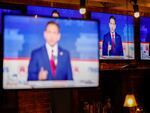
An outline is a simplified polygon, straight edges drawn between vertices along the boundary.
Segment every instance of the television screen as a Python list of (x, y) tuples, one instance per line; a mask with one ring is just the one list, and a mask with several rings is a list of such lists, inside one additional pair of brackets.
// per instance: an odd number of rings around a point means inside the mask
[(98, 21), (72, 19), (58, 18), (38, 17), (34, 16), (4, 15), (3, 30), (3, 39), (4, 43), (3, 52), (3, 89), (20, 89), (43, 88), (55, 88), (88, 87), (97, 87), (99, 84), (99, 69), (98, 46)]
[(150, 60), (150, 18), (146, 17), (141, 17), (140, 20), (140, 33), (141, 47), (141, 59), (144, 60)]
[(133, 60), (134, 58), (134, 23), (133, 18), (132, 16), (122, 15), (112, 14), (100, 13), (92, 12), (92, 19), (96, 19), (100, 21), (100, 26), (99, 48), (99, 59), (107, 59), (124, 60)]

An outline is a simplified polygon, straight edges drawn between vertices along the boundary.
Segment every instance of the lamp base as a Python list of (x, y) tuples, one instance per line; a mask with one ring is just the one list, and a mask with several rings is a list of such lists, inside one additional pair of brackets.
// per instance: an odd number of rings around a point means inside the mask
[(130, 113), (136, 113), (136, 107), (130, 107), (129, 109)]

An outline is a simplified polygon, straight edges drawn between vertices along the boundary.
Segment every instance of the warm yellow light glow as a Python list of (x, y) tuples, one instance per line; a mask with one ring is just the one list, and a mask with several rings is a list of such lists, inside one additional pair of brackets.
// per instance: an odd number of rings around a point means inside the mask
[(80, 8), (79, 10), (80, 14), (85, 14), (86, 12), (86, 8)]
[(135, 12), (134, 15), (135, 18), (139, 18), (140, 17), (140, 13), (139, 12)]
[(132, 98), (128, 98), (127, 102), (128, 104), (128, 105), (132, 106), (133, 102)]
[(124, 107), (133, 107), (137, 106), (137, 101), (136, 103), (135, 97), (132, 93), (131, 95), (126, 95), (124, 105)]
[(140, 108), (137, 108), (136, 111), (141, 111)]

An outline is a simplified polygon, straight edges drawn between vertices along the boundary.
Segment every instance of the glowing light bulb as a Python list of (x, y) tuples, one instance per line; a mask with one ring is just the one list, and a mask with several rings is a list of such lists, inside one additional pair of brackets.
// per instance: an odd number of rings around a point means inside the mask
[(137, 18), (141, 15), (140, 14), (139, 12), (134, 12), (134, 17)]
[(132, 98), (129, 98), (127, 102), (129, 106), (132, 106), (133, 102)]
[(86, 8), (80, 8), (79, 10), (80, 14), (85, 14), (86, 12)]

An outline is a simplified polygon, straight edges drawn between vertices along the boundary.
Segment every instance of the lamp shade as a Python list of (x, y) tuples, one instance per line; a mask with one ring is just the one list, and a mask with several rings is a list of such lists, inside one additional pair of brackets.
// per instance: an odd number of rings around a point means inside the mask
[(127, 94), (125, 98), (124, 105), (122, 106), (127, 107), (136, 107), (137, 105), (137, 101), (136, 103), (135, 96), (132, 94)]

